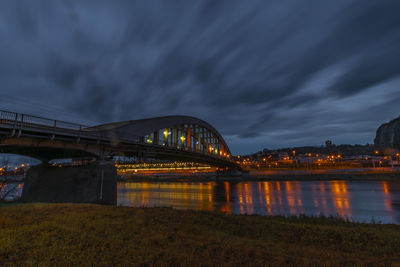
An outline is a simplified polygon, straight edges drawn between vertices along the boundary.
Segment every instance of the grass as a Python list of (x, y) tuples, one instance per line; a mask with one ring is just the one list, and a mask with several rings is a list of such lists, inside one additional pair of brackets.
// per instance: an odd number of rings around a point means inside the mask
[(275, 266), (298, 265), (319, 265), (330, 266), (349, 265), (400, 266), (400, 226), (390, 225), (350, 223), (337, 218), (313, 217), (279, 217), (245, 216), (197, 211), (181, 211), (168, 208), (136, 208), (107, 206), (84, 204), (22, 204), (0, 206), (0, 266), (24, 266), (28, 265), (55, 266), (85, 266), (98, 265), (102, 266), (119, 265), (223, 265), (227, 266), (248, 265), (271, 265)]

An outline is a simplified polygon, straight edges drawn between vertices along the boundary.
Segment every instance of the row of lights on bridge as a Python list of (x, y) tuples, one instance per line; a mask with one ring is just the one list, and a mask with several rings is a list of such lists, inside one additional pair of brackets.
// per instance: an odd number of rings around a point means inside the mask
[[(214, 151), (215, 154), (218, 155), (218, 149), (211, 146), (209, 146), (209, 152), (212, 153)], [(222, 158), (222, 156), (229, 158), (230, 158), (230, 155), (225, 152), (224, 154), (220, 149), (219, 154)], [(169, 135), (173, 134), (169, 131), (165, 130), (163, 133), (165, 137), (165, 140)], [(146, 141), (147, 143), (152, 144), (153, 142), (153, 141), (149, 136), (148, 139)], [(180, 137), (182, 144), (185, 140), (186, 142), (186, 138), (183, 135)], [(196, 145), (200, 144), (198, 143), (200, 142), (196, 141)]]

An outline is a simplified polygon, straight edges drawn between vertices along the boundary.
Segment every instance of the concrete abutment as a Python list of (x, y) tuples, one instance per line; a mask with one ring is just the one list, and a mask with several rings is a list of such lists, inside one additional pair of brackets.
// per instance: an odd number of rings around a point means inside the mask
[(41, 165), (31, 167), (28, 171), (25, 180), (22, 195), (21, 197), (22, 201), (35, 202), (59, 202), (82, 203), (100, 203), (112, 205), (116, 205), (117, 201), (117, 174), (115, 166), (112, 162), (100, 161), (90, 164), (79, 166), (65, 166), (59, 167), (55, 166)]

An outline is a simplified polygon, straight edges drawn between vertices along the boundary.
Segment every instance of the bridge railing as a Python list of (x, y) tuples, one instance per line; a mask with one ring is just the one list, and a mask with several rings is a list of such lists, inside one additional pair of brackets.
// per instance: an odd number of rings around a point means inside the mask
[(47, 126), (50, 127), (67, 129), (72, 130), (80, 130), (83, 128), (88, 127), (79, 124), (71, 123), (63, 121), (49, 119), (30, 115), (22, 114), (21, 122), (24, 123)]
[(2, 123), (6, 123), (7, 121), (12, 122), (10, 121), (14, 121), (19, 118), (17, 118), (18, 114), (13, 112), (6, 111), (0, 110), (0, 119)]
[(58, 128), (72, 130), (80, 130), (87, 127), (87, 126), (82, 125), (63, 121), (50, 119), (37, 116), (30, 115), (21, 113), (17, 113), (8, 111), (0, 110), (0, 123), (6, 124), (10, 124), (20, 126), (43, 126), (49, 128)]
[[(58, 120), (50, 119), (32, 115), (20, 113), (10, 112), (11, 111), (0, 110), (0, 124), (7, 125), (12, 129), (17, 130), (25, 130), (29, 127), (29, 130), (35, 129), (38, 131), (44, 131), (53, 135), (66, 134), (75, 136), (78, 138), (86, 138), (98, 140), (108, 140), (111, 138), (103, 132), (90, 131), (86, 130), (89, 126)], [(118, 141), (132, 142), (135, 140), (137, 143), (138, 137), (134, 138), (136, 139), (124, 140), (120, 140)]]

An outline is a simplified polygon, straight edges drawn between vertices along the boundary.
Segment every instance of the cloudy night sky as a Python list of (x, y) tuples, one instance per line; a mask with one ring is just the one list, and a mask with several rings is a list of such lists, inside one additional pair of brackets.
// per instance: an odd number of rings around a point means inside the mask
[(400, 115), (400, 0), (364, 0), (248, 1), (109, 1), (41, 0), (29, 1), (5, 0), (0, 2), (0, 109), (26, 113), (91, 125), (108, 122), (171, 115), (188, 115), (200, 118), (212, 124), (224, 137), (234, 155), (256, 152), (262, 149), (308, 145), (321, 145), (329, 138), (336, 144), (372, 144), (377, 126)]

